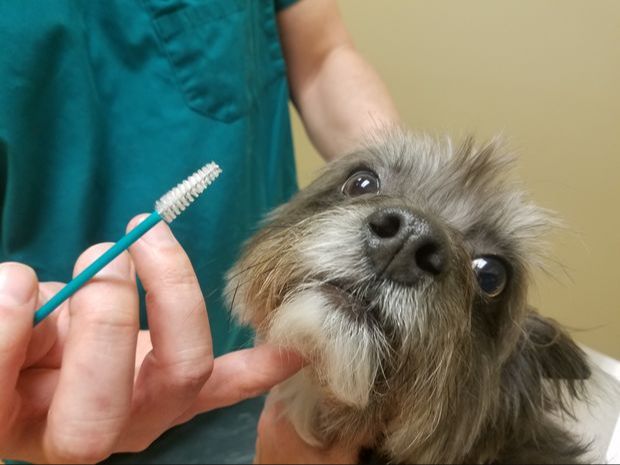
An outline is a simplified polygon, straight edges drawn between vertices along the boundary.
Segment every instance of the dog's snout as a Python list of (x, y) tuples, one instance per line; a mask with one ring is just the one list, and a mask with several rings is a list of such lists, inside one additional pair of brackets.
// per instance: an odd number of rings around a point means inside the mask
[(425, 275), (436, 276), (444, 272), (447, 264), (447, 246), (444, 234), (428, 219), (420, 213), (407, 209), (386, 208), (376, 211), (367, 218), (368, 233), (368, 254), (376, 273), (394, 281), (406, 284), (413, 284), (417, 282)]

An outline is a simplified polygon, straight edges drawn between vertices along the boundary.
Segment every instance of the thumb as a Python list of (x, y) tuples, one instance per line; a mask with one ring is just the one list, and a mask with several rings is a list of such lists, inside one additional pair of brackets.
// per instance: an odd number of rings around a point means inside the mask
[(202, 389), (194, 405), (177, 420), (177, 424), (181, 423), (190, 419), (196, 414), (232, 405), (244, 400), (259, 396), (294, 375), (305, 365), (305, 361), (297, 353), (269, 345), (263, 345), (250, 349), (242, 350), (230, 353), (215, 359), (212, 375)]

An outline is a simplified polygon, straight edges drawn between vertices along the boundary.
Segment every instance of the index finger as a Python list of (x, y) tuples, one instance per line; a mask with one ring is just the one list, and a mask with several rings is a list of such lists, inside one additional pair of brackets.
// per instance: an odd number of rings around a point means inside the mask
[(296, 374), (307, 363), (297, 354), (278, 347), (267, 345), (262, 345), (257, 347), (234, 352), (216, 358), (212, 375), (202, 389), (196, 401), (191, 408), (176, 420), (175, 424), (183, 423), (199, 413), (229, 406), (246, 399), (256, 397), (270, 390), (275, 386)]

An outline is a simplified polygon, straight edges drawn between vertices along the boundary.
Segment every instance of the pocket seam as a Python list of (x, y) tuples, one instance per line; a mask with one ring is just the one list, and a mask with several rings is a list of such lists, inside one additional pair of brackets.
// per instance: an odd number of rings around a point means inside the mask
[[(286, 69), (279, 40), (275, 16), (269, 14), (269, 4), (259, 6), (260, 10), (252, 10), (256, 5), (248, 4), (246, 0), (211, 1), (201, 5), (184, 7), (161, 15), (155, 5), (148, 0), (141, 0), (150, 14), (156, 40), (170, 67), (171, 77), (186, 106), (191, 110), (208, 118), (227, 123), (232, 123), (238, 120), (252, 108), (261, 94), (284, 74)], [(243, 88), (237, 89), (234, 85), (226, 86), (226, 77), (218, 79), (218, 74), (210, 75), (210, 69), (204, 67), (212, 64), (217, 68), (218, 60), (211, 58), (196, 45), (191, 43), (199, 29), (248, 10), (252, 11), (264, 20), (257, 23), (250, 33), (260, 35), (247, 40), (264, 40), (266, 57), (271, 69), (251, 71), (251, 78), (257, 81), (248, 83), (242, 76), (240, 82), (245, 84)], [(183, 36), (187, 36), (188, 46), (183, 48)], [(247, 70), (228, 70), (234, 73), (247, 73)], [(196, 65), (196, 60), (203, 60), (201, 65)], [(212, 88), (212, 92), (204, 92), (205, 88)], [(223, 75), (227, 71), (225, 67), (220, 70)], [(252, 58), (254, 65), (247, 66), (256, 66), (256, 60)], [(256, 20), (253, 13), (250, 20)], [(221, 91), (227, 96), (222, 98)]]

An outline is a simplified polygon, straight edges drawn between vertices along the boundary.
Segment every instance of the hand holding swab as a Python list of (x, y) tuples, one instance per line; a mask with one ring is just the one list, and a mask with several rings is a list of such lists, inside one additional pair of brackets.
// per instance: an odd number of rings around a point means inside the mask
[(34, 325), (38, 324), (61, 304), (72, 295), (98, 272), (154, 226), (162, 220), (170, 223), (192, 203), (222, 172), (218, 165), (212, 162), (203, 167), (168, 192), (157, 201), (153, 213), (129, 232), (100, 257), (72, 280), (40, 308), (36, 312), (34, 318)]

